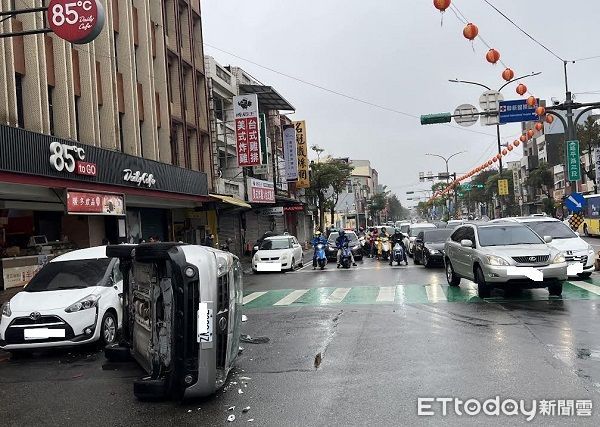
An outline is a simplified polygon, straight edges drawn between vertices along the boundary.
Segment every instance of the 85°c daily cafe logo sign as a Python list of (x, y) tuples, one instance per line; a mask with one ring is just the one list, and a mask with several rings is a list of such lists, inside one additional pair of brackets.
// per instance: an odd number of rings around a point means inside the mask
[(47, 19), (51, 30), (59, 37), (69, 42), (76, 44), (84, 44), (93, 41), (100, 33), (104, 27), (105, 19), (105, 10), (100, 0), (51, 0), (47, 9)]

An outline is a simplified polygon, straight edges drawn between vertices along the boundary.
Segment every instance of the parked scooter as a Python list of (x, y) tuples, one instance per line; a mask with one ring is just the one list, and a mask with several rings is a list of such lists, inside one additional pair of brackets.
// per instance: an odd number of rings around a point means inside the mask
[(405, 252), (401, 244), (397, 242), (394, 246), (390, 260), (389, 265), (391, 266), (395, 262), (399, 265), (401, 264), (400, 263), (404, 261), (407, 266), (408, 264)]
[(318, 243), (315, 247), (315, 252), (313, 258), (313, 271), (318, 266), (322, 270), (324, 269), (327, 263), (327, 257), (325, 251), (325, 245), (322, 243)]
[(352, 263), (352, 255), (351, 250), (346, 243), (341, 249), (342, 251), (340, 259), (340, 264), (343, 268), (347, 268), (348, 269), (351, 267)]
[(378, 239), (378, 259), (380, 259), (386, 261), (389, 259), (390, 255), (390, 245), (389, 238), (385, 237), (383, 237)]

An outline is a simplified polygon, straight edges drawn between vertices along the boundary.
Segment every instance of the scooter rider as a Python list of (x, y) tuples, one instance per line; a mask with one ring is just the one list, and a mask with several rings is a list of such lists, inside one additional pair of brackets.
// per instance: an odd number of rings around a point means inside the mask
[(320, 230), (316, 230), (318, 231), (315, 231), (314, 235), (311, 241), (311, 244), (314, 250), (313, 257), (313, 266), (314, 268), (317, 264), (317, 245), (322, 243), (325, 247), (327, 244), (327, 240), (322, 234)]
[[(394, 233), (391, 237), (392, 245), (392, 250), (396, 243), (398, 243), (403, 249), (403, 261), (408, 265), (406, 252), (407, 254), (407, 248), (405, 247), (404, 238), (404, 234), (402, 233), (401, 232), (399, 228), (395, 228), (395, 232)], [(390, 266), (392, 262), (390, 259)]]
[(378, 229), (374, 227), (371, 229), (370, 240), (371, 252), (370, 256), (373, 258), (377, 256), (377, 251)]
[[(350, 244), (350, 240), (343, 229), (339, 231), (339, 235), (336, 240), (336, 247), (338, 248), (337, 257), (337, 265), (338, 269), (340, 267), (340, 263), (342, 252), (342, 248), (346, 247), (345, 246)], [(350, 252), (352, 264), (354, 266), (356, 266), (355, 260), (353, 255), (351, 251)]]

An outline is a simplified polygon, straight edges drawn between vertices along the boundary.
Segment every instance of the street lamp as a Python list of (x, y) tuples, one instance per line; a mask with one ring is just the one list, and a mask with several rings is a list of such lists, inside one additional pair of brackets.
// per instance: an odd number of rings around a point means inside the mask
[[(446, 180), (448, 185), (450, 176), (449, 171), (449, 160), (458, 155), (467, 152), (465, 151), (461, 151), (459, 152), (453, 153), (453, 154), (447, 157), (442, 156), (442, 155), (427, 153), (424, 155), (428, 156), (437, 157), (443, 159), (446, 165)], [(454, 193), (455, 199), (454, 203), (455, 205), (454, 209), (456, 209), (457, 201), (457, 192), (455, 191)], [(450, 215), (450, 210), (448, 205), (448, 215)]]
[[(541, 74), (541, 72), (535, 72), (529, 74), (518, 77), (508, 81), (499, 88), (496, 92), (499, 92), (509, 84), (516, 81), (524, 79), (530, 77), (536, 76)], [(474, 85), (482, 87), (488, 90), (493, 90), (488, 86), (478, 82), (470, 81), (455, 79), (449, 79), (449, 82), (456, 83), (460, 83)], [(497, 141), (498, 153), (500, 154), (502, 149), (501, 145), (500, 134), (500, 124), (498, 119), (498, 123), (496, 124), (497, 136)], [(502, 173), (503, 169), (503, 164), (501, 156), (499, 159), (499, 172)]]
[(317, 145), (314, 145), (309, 148), (317, 153), (317, 163), (320, 163), (320, 154), (325, 151), (325, 150)]

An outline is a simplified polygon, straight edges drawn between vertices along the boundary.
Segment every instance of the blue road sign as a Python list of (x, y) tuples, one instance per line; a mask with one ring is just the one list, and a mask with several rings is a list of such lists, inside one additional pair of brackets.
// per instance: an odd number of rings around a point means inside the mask
[(582, 210), (585, 206), (587, 201), (581, 193), (571, 193), (565, 200), (565, 206), (571, 211), (576, 213)]
[(508, 101), (499, 101), (499, 123), (501, 124), (517, 122), (535, 121), (539, 119), (535, 112), (535, 107), (530, 107), (525, 100), (508, 100)]

